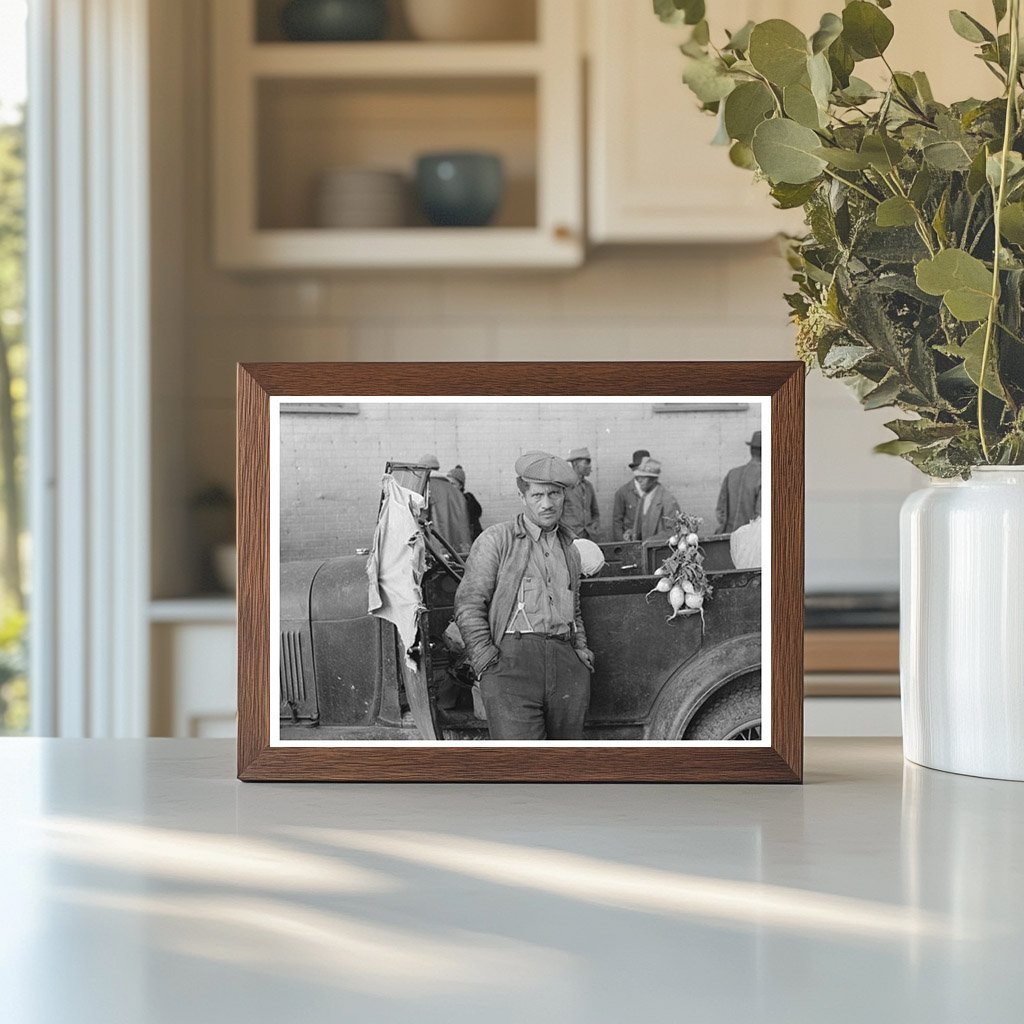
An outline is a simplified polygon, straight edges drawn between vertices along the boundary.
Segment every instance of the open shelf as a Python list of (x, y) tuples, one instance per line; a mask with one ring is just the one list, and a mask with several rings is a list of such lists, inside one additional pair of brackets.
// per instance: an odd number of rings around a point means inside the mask
[[(220, 0), (212, 7), (214, 107), (212, 126), (215, 194), (214, 241), (217, 265), (230, 269), (397, 267), (576, 266), (583, 260), (581, 75), (577, 8), (564, 0), (523, 0), (532, 12), (531, 40), (432, 44), (401, 37), (378, 42), (304, 43), (279, 41), (279, 0)], [(475, 228), (430, 227), (412, 188), (418, 156), (451, 151), (490, 153), (501, 157), (505, 188), (500, 208), (488, 226)], [(381, 199), (379, 219), (362, 205), (347, 223), (381, 223), (380, 227), (340, 230), (317, 214), (317, 195), (325, 175), (340, 168), (396, 172), (404, 177), (409, 200), (401, 213)]]
[[(244, 0), (253, 5), (251, 9), (254, 15), (252, 31), (249, 38), (259, 44), (270, 44), (284, 41), (290, 46), (308, 47), (316, 44), (286, 40), (282, 27), (281, 13), (289, 0)], [(502, 0), (502, 9), (499, 13), (505, 26), (499, 37), (503, 42), (536, 41), (538, 21), (537, 14), (538, 0)], [(363, 42), (354, 45), (374, 47), (394, 41), (406, 41), (418, 43), (406, 11), (405, 0), (388, 0), (388, 22), (384, 40)], [(558, 0), (563, 3), (569, 0)]]
[(459, 76), (463, 75), (480, 77), (536, 74), (542, 69), (543, 51), (534, 43), (456, 43), (383, 42), (379, 43), (312, 43), (299, 45), (290, 43), (267, 44), (251, 47), (246, 59), (253, 75), (260, 78), (282, 77), (325, 78), (342, 76), (355, 77), (404, 78), (427, 75)]
[(535, 228), (537, 224), (537, 120), (535, 80), (346, 80), (269, 80), (258, 84), (258, 228), (262, 230), (325, 230), (317, 221), (315, 197), (322, 173), (338, 167), (355, 167), (398, 172), (405, 177), (407, 198), (403, 227), (377, 229), (386, 232), (430, 227), (415, 197), (414, 177), (417, 157), (427, 152), (475, 150), (497, 154), (503, 162), (506, 194), (491, 226), (466, 230), (477, 234), (499, 228)]

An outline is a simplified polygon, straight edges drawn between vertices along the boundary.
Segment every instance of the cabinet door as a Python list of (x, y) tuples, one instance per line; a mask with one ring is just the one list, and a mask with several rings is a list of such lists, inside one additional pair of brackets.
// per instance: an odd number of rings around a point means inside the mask
[[(689, 27), (664, 25), (655, 17), (649, 0), (590, 0), (589, 108), (589, 232), (593, 242), (695, 242), (767, 238), (780, 231), (800, 230), (800, 213), (775, 211), (764, 183), (755, 183), (750, 173), (730, 164), (727, 148), (709, 144), (716, 131), (715, 119), (699, 111), (696, 101), (680, 79), (685, 62), (677, 47), (688, 37)], [(721, 38), (725, 28), (733, 30), (752, 20), (786, 16), (807, 32), (828, 0), (730, 0), (708, 6), (713, 38)]]
[[(709, 145), (717, 124), (702, 112), (680, 78), (684, 64), (678, 48), (690, 29), (660, 24), (649, 0), (587, 0), (590, 31), (589, 70), (589, 231), (592, 242), (691, 242), (766, 238), (780, 231), (801, 231), (800, 211), (776, 211), (767, 196), (767, 187), (730, 163), (725, 148)], [(887, 56), (896, 69), (927, 71), (937, 98), (946, 103), (971, 96), (986, 97), (999, 94), (998, 82), (974, 57), (974, 47), (954, 34), (945, 7), (930, 0), (901, 0), (886, 11), (897, 29)], [(786, 18), (810, 35), (826, 10), (841, 12), (844, 3), (825, 0), (708, 0), (708, 13), (714, 39), (722, 39), (723, 28), (737, 29), (749, 19)], [(990, 0), (964, 0), (956, 5), (990, 26), (993, 20)], [(860, 63), (857, 74), (877, 85), (887, 82), (888, 74), (880, 60)]]

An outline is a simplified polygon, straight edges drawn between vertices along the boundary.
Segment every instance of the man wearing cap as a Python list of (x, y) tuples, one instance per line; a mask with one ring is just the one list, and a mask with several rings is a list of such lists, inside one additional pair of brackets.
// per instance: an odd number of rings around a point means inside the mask
[(731, 533), (761, 515), (761, 480), (762, 474), (761, 451), (761, 430), (753, 432), (749, 445), (751, 460), (744, 465), (729, 470), (723, 482), (717, 505), (718, 533)]
[(474, 495), (466, 490), (466, 474), (464, 469), (461, 465), (457, 465), (447, 473), (448, 478), (453, 481), (462, 493), (466, 503), (469, 522), (471, 542), (475, 540), (482, 531), (481, 521), (482, 507)]
[[(634, 476), (629, 481), (618, 489), (614, 497), (612, 525), (612, 541), (629, 541), (634, 539), (632, 535), (637, 505), (644, 493), (637, 483)], [(650, 455), (649, 451), (641, 449), (634, 452), (632, 461), (628, 467), (633, 473), (643, 460)]]
[(538, 450), (521, 456), (514, 464), (523, 511), (511, 521), (488, 526), (473, 545), (454, 602), (455, 619), (477, 678), (492, 740), (580, 739), (590, 697), (590, 673), (594, 667), (580, 611), (581, 562), (570, 531), (561, 523), (566, 489), (576, 485), (578, 475), (564, 459)]
[[(460, 488), (448, 477), (438, 472), (431, 472), (428, 484), (428, 517), (436, 530), (456, 551), (461, 553), (469, 550), (472, 542), (467, 504)], [(424, 454), (418, 461), (419, 465), (438, 471), (441, 465), (435, 454)]]
[(576, 483), (566, 489), (562, 525), (572, 531), (576, 537), (597, 541), (600, 533), (599, 512), (594, 486), (585, 478), (590, 475), (592, 468), (592, 460), (588, 447), (575, 448), (569, 453), (568, 460), (576, 474)]

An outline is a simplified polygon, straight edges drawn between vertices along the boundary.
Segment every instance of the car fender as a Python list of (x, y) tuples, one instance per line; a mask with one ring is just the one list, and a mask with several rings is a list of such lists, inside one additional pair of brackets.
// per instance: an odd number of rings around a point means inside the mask
[(736, 637), (703, 651), (674, 670), (659, 694), (644, 730), (644, 739), (651, 740), (678, 738), (702, 705), (715, 693), (731, 681), (752, 671), (760, 671), (762, 658), (762, 635), (758, 632)]

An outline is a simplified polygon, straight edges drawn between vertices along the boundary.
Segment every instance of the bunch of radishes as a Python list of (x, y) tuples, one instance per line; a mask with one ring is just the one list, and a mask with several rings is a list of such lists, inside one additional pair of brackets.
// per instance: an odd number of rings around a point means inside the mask
[(697, 531), (702, 522), (701, 518), (678, 513), (676, 531), (669, 539), (670, 555), (655, 572), (659, 579), (654, 588), (646, 594), (648, 602), (653, 593), (665, 593), (673, 612), (666, 621), (672, 621), (678, 616), (701, 614), (703, 630), (704, 618), (703, 606), (706, 599), (711, 596), (712, 589), (703, 566), (704, 557), (700, 549)]

